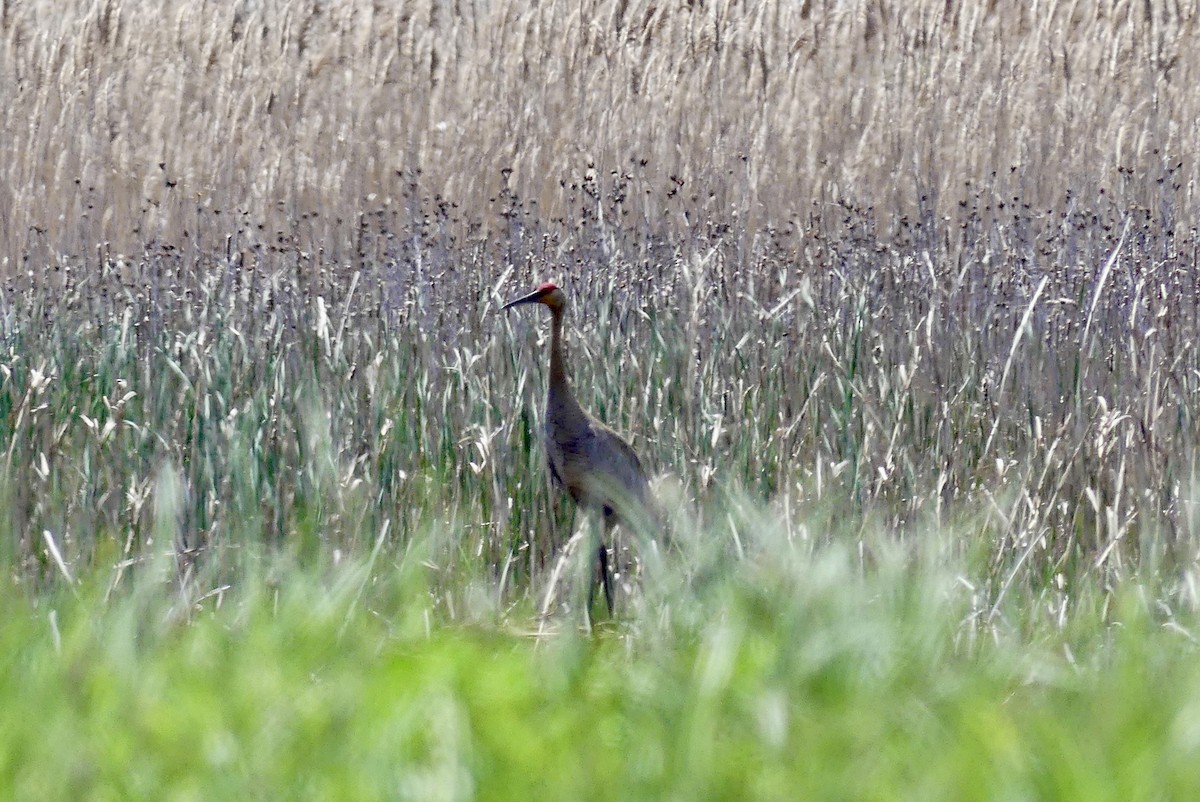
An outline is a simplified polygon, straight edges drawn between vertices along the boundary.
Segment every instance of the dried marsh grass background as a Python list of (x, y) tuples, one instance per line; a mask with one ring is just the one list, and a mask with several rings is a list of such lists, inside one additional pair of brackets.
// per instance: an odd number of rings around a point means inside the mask
[[(6, 495), (17, 558), (45, 577), (57, 573), (42, 533), (60, 542), (66, 565), (90, 559), (103, 542), (135, 555), (166, 520), (186, 550), (256, 541), (362, 548), (437, 524), (455, 533), (446, 561), (478, 561), (502, 586), (538, 576), (559, 541), (539, 454), (540, 326), (495, 316), (499, 300), (543, 276), (560, 280), (572, 294), (571, 362), (584, 404), (627, 433), (655, 467), (676, 473), (700, 506), (694, 522), (741, 548), (749, 523), (711, 500), (739, 488), (768, 504), (791, 543), (840, 537), (828, 517), (844, 510), (901, 542), (927, 527), (968, 527), (955, 549), (976, 559), (984, 609), (996, 610), (1014, 586), (1062, 596), (1075, 578), (1165, 564), (1182, 567), (1177, 592), (1193, 605), (1197, 530), (1193, 498), (1200, 329), (1195, 226), (1200, 67), (1196, 4), (1176, 3), (589, 2), (33, 2), (0, 4), (0, 260), (4, 273)], [(154, 513), (155, 487), (170, 487), (175, 513)]]
[[(271, 230), (314, 212), (322, 216), (306, 228), (331, 250), (348, 241), (348, 224), (360, 210), (404, 204), (405, 187), (418, 176), (420, 195), (452, 200), (468, 218), (495, 223), (490, 200), (506, 185), (548, 222), (577, 211), (569, 186), (592, 170), (604, 184), (612, 173), (633, 173), (622, 228), (688, 231), (682, 216), (738, 225), (751, 234), (807, 218), (814, 208), (844, 200), (873, 206), (887, 225), (903, 214), (953, 215), (970, 181), (1001, 198), (1015, 194), (1036, 209), (1063, 204), (1068, 191), (1090, 204), (1104, 188), (1122, 205), (1137, 204), (1183, 217), (1194, 209), (1194, 162), (1169, 175), (1181, 193), (1164, 192), (1158, 181), (1200, 142), (1195, 4), (1168, 2), (1052, 2), (1039, 4), (834, 2), (477, 2), (58, 2), (6, 0), (0, 13), (0, 132), (5, 145), (0, 243), (5, 257), (91, 253), (98, 242), (128, 253), (150, 240), (175, 243), (206, 230), (195, 211), (245, 213)], [(664, 203), (675, 178), (691, 204)]]

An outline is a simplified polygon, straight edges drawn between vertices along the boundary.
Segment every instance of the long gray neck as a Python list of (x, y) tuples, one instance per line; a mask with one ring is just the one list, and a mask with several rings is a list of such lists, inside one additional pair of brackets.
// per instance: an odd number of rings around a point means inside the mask
[(569, 417), (583, 417), (583, 412), (572, 392), (565, 365), (563, 334), (563, 309), (552, 309), (552, 329), (549, 385), (548, 390), (548, 412), (552, 415), (565, 415)]

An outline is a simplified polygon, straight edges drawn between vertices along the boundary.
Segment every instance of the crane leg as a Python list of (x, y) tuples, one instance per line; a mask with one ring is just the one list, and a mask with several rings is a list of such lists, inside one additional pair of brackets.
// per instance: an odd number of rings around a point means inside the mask
[(587, 603), (587, 611), (590, 625), (591, 612), (594, 602), (597, 584), (602, 585), (608, 612), (611, 618), (614, 610), (614, 580), (606, 546), (602, 539), (596, 544), (595, 559), (590, 576), (589, 589)]
[(591, 612), (594, 602), (597, 583), (602, 585), (608, 612), (611, 618), (614, 608), (613, 579), (606, 548), (602, 542), (598, 547), (596, 563), (592, 572), (588, 595), (587, 608), (590, 623)]
[(600, 573), (608, 611), (611, 618), (614, 609), (613, 586), (613, 578), (609, 562), (607, 548), (603, 542), (599, 544), (597, 552), (598, 562), (598, 569)]

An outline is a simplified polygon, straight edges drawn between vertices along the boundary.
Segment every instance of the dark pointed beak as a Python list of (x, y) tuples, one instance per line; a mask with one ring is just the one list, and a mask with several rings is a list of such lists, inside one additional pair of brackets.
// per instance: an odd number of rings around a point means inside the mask
[(527, 295), (509, 302), (502, 307), (502, 311), (518, 305), (539, 302), (545, 294), (543, 290), (538, 290)]

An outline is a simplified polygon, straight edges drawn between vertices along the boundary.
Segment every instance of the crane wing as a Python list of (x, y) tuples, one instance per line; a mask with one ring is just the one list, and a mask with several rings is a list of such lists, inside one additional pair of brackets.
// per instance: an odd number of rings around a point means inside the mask
[(610, 477), (616, 485), (615, 490), (629, 495), (631, 499), (640, 503), (645, 503), (648, 493), (648, 480), (644, 469), (639, 458), (634, 450), (623, 438), (610, 428), (598, 421), (592, 420), (593, 437), (590, 444), (592, 451), (593, 464), (603, 473)]

